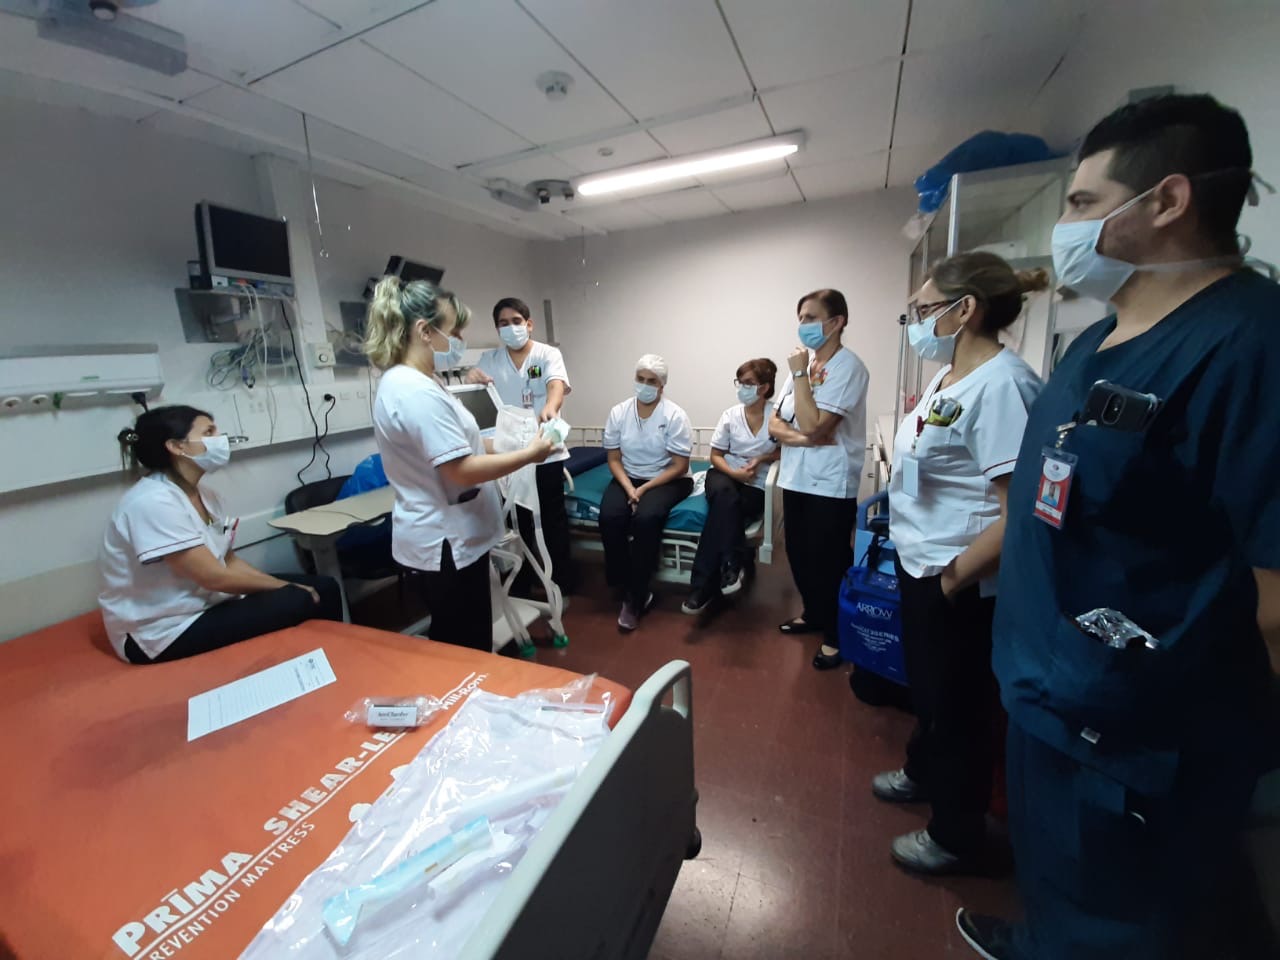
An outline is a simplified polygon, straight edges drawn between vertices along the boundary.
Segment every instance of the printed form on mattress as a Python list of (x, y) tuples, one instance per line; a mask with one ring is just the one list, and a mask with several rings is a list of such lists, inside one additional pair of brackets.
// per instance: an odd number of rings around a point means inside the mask
[(303, 881), (242, 954), (243, 960), (262, 960), (283, 956), (305, 960), (334, 960), (456, 957), (540, 829), (607, 736), (611, 697), (593, 689), (594, 676), (585, 676), (562, 688), (506, 697), (478, 690), (471, 695), (453, 718), (409, 764), (393, 772), (394, 783), (370, 807), (351, 810), (355, 825), (328, 858)]

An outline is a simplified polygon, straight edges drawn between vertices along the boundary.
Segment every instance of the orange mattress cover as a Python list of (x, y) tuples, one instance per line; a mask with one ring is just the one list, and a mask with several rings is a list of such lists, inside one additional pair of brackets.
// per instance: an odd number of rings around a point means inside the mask
[[(576, 673), (352, 625), (316, 621), (184, 661), (140, 667), (122, 663), (110, 652), (98, 613), (94, 613), (0, 645), (0, 714), (8, 773), (0, 798), (0, 957), (40, 960), (71, 958), (235, 958), (308, 873), (320, 864), (350, 828), (349, 810), (356, 802), (372, 802), (391, 784), (390, 770), (409, 761), (446, 722), (469, 692), (477, 687), (500, 694), (564, 685)], [(187, 743), (187, 698), (319, 647), (324, 648), (338, 681), (263, 714)], [(342, 714), (364, 696), (438, 696), (450, 707), (426, 727), (404, 732), (377, 732), (345, 722)], [(616, 699), (615, 720), (630, 701), (627, 689), (600, 680)]]

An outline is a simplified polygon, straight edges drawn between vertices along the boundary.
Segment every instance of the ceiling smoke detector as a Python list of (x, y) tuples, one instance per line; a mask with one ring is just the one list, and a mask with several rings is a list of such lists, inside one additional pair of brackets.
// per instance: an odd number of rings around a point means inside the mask
[(539, 75), (535, 81), (538, 87), (551, 102), (560, 101), (565, 99), (574, 82), (574, 78), (569, 74), (559, 71), (548, 71)]

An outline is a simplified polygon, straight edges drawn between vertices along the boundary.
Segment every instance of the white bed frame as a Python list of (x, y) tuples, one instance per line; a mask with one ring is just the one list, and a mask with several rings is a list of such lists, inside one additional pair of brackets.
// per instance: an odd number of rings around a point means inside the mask
[[(760, 563), (771, 565), (775, 542), (780, 538), (782, 520), (781, 495), (777, 487), (779, 464), (776, 460), (770, 466), (766, 481), (763, 516), (746, 529), (747, 542), (757, 544), (757, 557)], [(661, 581), (686, 585), (690, 582), (693, 564), (701, 533), (697, 532), (666, 530), (663, 535), (658, 569), (655, 575)], [(569, 522), (574, 548), (583, 553), (603, 553), (603, 545), (595, 522), (570, 517)], [(596, 426), (573, 427), (566, 442), (566, 446), (602, 446), (604, 428)], [(709, 459), (714, 428), (694, 428), (693, 433), (693, 450), (691, 459)], [(574, 487), (569, 477), (570, 491)]]
[(672, 661), (653, 674), (634, 694), (631, 705), (538, 834), (457, 960), (645, 960), (684, 859), (696, 855), (700, 842), (695, 816), (691, 673), (687, 661)]

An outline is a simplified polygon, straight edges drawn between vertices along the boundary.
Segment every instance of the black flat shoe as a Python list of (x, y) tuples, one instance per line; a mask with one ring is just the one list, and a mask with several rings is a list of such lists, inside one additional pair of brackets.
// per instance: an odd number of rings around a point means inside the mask
[(799, 617), (794, 619), (780, 624), (778, 628), (781, 633), (788, 635), (798, 635), (809, 634), (819, 632), (820, 628), (808, 623)]
[(840, 666), (843, 662), (842, 658), (838, 653), (833, 655), (827, 655), (823, 653), (820, 648), (813, 658), (812, 664), (814, 668), (821, 671), (830, 670)]

